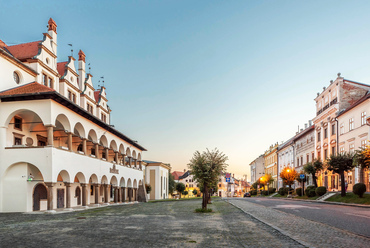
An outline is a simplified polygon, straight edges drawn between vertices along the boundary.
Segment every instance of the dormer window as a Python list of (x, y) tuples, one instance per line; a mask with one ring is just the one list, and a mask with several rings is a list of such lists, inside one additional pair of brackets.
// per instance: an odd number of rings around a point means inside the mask
[(106, 115), (102, 113), (101, 114), (101, 120), (104, 122), (106, 122)]
[(43, 82), (44, 85), (51, 88), (54, 88), (53, 80), (52, 78), (47, 76), (46, 74), (42, 74)]
[(73, 102), (76, 103), (76, 94), (74, 93), (71, 92), (73, 91), (68, 91), (68, 99)]
[(88, 103), (87, 104), (87, 111), (92, 114), (93, 114), (93, 106)]

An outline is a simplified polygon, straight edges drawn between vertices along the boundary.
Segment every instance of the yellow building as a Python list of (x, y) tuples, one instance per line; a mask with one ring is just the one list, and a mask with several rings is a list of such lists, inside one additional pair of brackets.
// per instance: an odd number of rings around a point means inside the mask
[(265, 171), (265, 175), (268, 174), (270, 174), (274, 180), (274, 182), (268, 186), (270, 187), (277, 188), (277, 173), (278, 175), (277, 168), (277, 153), (278, 143), (275, 144), (270, 146), (268, 150), (266, 151), (265, 152), (264, 157)]
[(200, 188), (199, 190), (198, 185), (196, 181), (194, 181), (193, 177), (194, 176), (190, 174), (190, 171), (186, 171), (182, 176), (179, 176), (179, 182), (183, 183), (185, 186), (185, 191), (189, 192), (188, 193), (187, 197), (193, 197), (197, 196), (196, 195), (192, 193), (194, 192), (192, 191), (196, 190), (198, 195), (200, 192)]

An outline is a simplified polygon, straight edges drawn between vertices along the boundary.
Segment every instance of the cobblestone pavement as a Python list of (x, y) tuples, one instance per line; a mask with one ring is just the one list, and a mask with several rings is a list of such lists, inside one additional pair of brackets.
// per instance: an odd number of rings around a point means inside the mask
[(299, 243), (261, 222), (246, 214), (224, 201), (219, 199), (213, 200), (213, 204), (209, 205), (215, 213), (200, 214), (194, 213), (195, 209), (201, 206), (201, 200), (156, 202), (152, 203), (144, 203), (120, 206), (112, 206), (84, 211), (61, 214), (22, 214), (18, 213), (0, 214), (0, 247), (302, 247)]
[(228, 199), (227, 201), (243, 210), (246, 213), (279, 230), (283, 233), (292, 238), (309, 247), (370, 247), (370, 239), (366, 237), (360, 236), (325, 224), (305, 219), (301, 217), (257, 204), (241, 199)]

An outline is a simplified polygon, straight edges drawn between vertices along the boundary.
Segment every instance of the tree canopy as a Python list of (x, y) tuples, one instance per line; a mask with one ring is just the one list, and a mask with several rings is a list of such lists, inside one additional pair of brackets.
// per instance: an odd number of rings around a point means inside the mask
[(291, 186), (294, 182), (295, 181), (298, 174), (295, 170), (294, 168), (286, 167), (281, 171), (280, 176), (283, 181), (285, 185), (289, 185), (290, 188)]
[(184, 192), (186, 188), (184, 184), (180, 182), (176, 184), (176, 189), (179, 193), (180, 194), (180, 198), (181, 198), (181, 194), (183, 194), (183, 192)]
[(312, 176), (315, 187), (317, 187), (317, 182), (316, 173), (317, 173), (323, 170), (323, 163), (318, 159), (316, 159), (312, 162), (308, 162), (305, 166), (304, 164), (303, 170), (305, 173), (313, 175)]
[(221, 174), (225, 170), (227, 166), (226, 162), (229, 158), (217, 149), (211, 151), (207, 149), (207, 150), (201, 153), (198, 151), (195, 152), (188, 165), (194, 180), (196, 180), (200, 186), (203, 186), (203, 196), (202, 209), (207, 209), (207, 207), (209, 188), (212, 187), (217, 186), (218, 181)]
[(168, 187), (169, 193), (170, 194), (172, 195), (175, 189), (175, 187), (176, 183), (172, 174), (170, 172), (169, 175), (169, 179), (168, 183), (169, 183)]

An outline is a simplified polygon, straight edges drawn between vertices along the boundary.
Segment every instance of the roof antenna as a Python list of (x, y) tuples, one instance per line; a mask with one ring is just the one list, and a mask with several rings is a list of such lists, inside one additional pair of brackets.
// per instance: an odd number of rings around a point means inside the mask
[(70, 47), (71, 45), (71, 55), (73, 58), (73, 45), (72, 44), (68, 44)]
[(102, 85), (104, 88), (105, 81), (104, 80), (104, 76), (100, 77), (102, 80), (102, 84), (104, 85)]
[(91, 74), (91, 68), (90, 63), (88, 64), (89, 68), (89, 74)]

